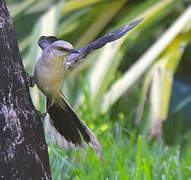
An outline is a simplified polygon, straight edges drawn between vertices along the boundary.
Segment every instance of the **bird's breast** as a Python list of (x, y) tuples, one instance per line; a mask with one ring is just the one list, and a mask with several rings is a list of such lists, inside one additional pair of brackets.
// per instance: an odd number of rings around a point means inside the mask
[(65, 67), (63, 62), (63, 58), (64, 57), (60, 56), (59, 57), (43, 59), (42, 58), (38, 60), (35, 66), (35, 80), (38, 87), (46, 96), (55, 96), (59, 94), (62, 88), (63, 84), (64, 73)]

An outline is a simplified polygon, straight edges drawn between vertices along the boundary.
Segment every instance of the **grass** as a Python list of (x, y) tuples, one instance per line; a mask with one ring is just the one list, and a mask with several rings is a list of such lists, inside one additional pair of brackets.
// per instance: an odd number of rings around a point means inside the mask
[(51, 168), (53, 179), (61, 180), (62, 179), (77, 179), (87, 180), (91, 179), (95, 180), (100, 179), (100, 180), (111, 179), (115, 180), (120, 179), (134, 179), (136, 180), (145, 179), (149, 180), (154, 179), (166, 179), (171, 180), (180, 179), (187, 179), (191, 176), (190, 159), (191, 151), (190, 147), (185, 154), (181, 158), (180, 155), (181, 150), (180, 146), (169, 147), (161, 142), (154, 142), (150, 143), (141, 135), (134, 137), (129, 138), (124, 135), (121, 137), (116, 136), (108, 130), (98, 136), (101, 142), (103, 147), (103, 151), (100, 157), (97, 157), (92, 150), (85, 147), (81, 149), (75, 151), (63, 151), (57, 147), (49, 146), (49, 152), (50, 156)]

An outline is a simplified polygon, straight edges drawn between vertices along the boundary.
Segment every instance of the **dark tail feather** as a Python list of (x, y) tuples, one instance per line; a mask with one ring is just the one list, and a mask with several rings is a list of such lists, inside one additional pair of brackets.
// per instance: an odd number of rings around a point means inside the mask
[[(77, 147), (82, 145), (81, 137), (80, 134), (81, 134), (84, 140), (94, 149), (96, 153), (100, 153), (101, 151), (101, 146), (98, 141), (96, 137), (90, 129), (85, 125), (83, 121), (81, 121), (75, 113), (67, 102), (62, 94), (60, 96), (59, 103), (57, 104), (50, 104), (50, 100), (47, 99), (47, 103), (48, 107), (47, 109), (50, 117), (46, 127), (45, 128), (46, 132), (54, 137), (49, 137), (55, 140), (53, 140), (54, 142), (52, 143), (62, 144), (66, 144), (62, 147), (66, 148), (71, 145), (72, 146)], [(55, 137), (57, 134), (59, 138)], [(53, 132), (53, 131), (58, 131), (54, 133)], [(57, 142), (59, 141), (64, 141), (62, 142)]]

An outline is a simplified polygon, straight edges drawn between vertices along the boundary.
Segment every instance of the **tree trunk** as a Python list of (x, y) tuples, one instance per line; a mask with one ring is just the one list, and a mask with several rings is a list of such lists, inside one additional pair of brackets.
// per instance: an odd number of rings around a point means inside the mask
[(26, 76), (19, 51), (12, 20), (6, 7), (6, 4), (4, 0), (0, 0), (0, 179), (7, 179), (5, 180), (14, 179), (32, 179), (36, 180), (41, 179), (51, 179), (49, 161), (46, 142), (44, 136), (41, 120), (39, 114), (35, 110), (29, 94), (29, 89), (26, 82)]

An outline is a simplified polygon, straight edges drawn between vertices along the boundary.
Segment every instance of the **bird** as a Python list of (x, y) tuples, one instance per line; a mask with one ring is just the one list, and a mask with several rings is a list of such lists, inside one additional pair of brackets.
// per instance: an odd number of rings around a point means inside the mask
[(102, 150), (102, 147), (94, 133), (88, 128), (84, 121), (80, 119), (68, 102), (62, 91), (62, 88), (67, 70), (77, 65), (93, 51), (102, 47), (106, 44), (110, 42), (114, 41), (122, 37), (129, 31), (138, 25), (143, 19), (140, 19), (135, 21), (131, 22), (116, 30), (101, 37), (87, 45), (84, 46), (78, 49), (73, 48), (72, 44), (66, 41), (57, 39), (55, 36), (41, 36), (38, 41), (38, 44), (42, 50), (42, 52), (36, 61), (35, 65), (34, 76), (34, 80), (37, 86), (43, 93), (46, 97), (46, 113), (44, 126), (46, 135), (48, 134), (52, 143), (56, 144), (65, 149), (70, 148), (77, 148), (82, 146), (82, 138), (87, 144), (91, 146), (96, 154), (100, 154)]

